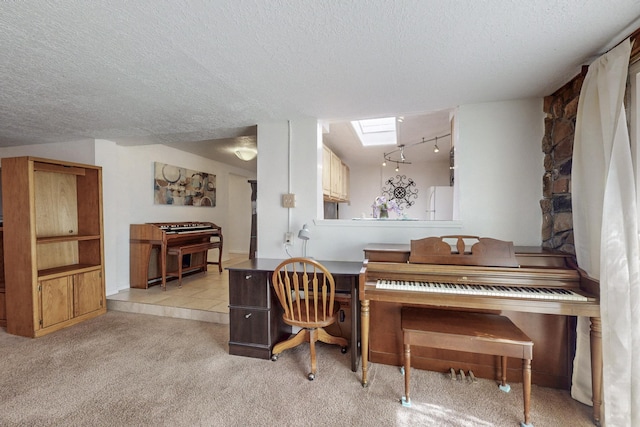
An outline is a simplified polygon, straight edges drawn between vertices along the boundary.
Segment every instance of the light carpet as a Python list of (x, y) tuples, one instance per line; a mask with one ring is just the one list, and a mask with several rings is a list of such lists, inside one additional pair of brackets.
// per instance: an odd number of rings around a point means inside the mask
[[(398, 367), (371, 364), (369, 387), (363, 388), (360, 383), (361, 373), (350, 371), (350, 354), (341, 354), (338, 346), (318, 344), (318, 374), (315, 381), (308, 381), (309, 359), (308, 345), (282, 353), (278, 362), (228, 355), (228, 325), (110, 311), (105, 315), (37, 339), (17, 337), (0, 330), (0, 426), (300, 426), (333, 425), (378, 426), (518, 426), (523, 417), (521, 384), (513, 384), (510, 394), (501, 392), (494, 381), (480, 379), (475, 383), (452, 381), (445, 374), (412, 369), (412, 408), (405, 408), (398, 402), (405, 386)], [(534, 386), (532, 390), (531, 417), (534, 426), (591, 426), (591, 408), (571, 399), (567, 391)]]

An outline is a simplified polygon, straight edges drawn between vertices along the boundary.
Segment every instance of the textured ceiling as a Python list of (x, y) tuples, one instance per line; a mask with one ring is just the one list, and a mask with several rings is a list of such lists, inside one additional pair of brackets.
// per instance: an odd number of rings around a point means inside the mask
[(48, 1), (0, 2), (0, 146), (102, 138), (125, 144), (160, 143), (175, 144), (231, 138), (254, 134), (256, 122), (312, 117), (326, 121), (439, 111), (464, 104), (548, 95), (572, 77), (586, 64), (636, 27), (640, 4), (637, 0), (596, 1), (572, 0), (541, 1), (521, 0), (453, 1), (429, 0), (369, 0), (347, 1), (325, 0), (224, 0)]

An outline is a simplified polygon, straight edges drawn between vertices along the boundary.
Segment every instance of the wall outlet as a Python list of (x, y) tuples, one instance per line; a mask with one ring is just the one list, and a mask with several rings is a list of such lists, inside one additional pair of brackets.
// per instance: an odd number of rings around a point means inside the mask
[(284, 244), (288, 246), (292, 246), (294, 241), (294, 233), (290, 232), (286, 232), (285, 235), (284, 240)]
[(282, 197), (282, 203), (283, 207), (288, 208), (294, 208), (295, 206), (295, 194), (290, 193), (288, 194), (283, 194)]

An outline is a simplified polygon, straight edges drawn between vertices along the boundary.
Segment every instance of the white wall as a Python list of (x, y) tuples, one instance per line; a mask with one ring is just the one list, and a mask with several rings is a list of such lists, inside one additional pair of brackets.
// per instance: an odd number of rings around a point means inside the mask
[[(513, 241), (517, 245), (541, 245), (541, 214), (539, 204), (542, 194), (543, 154), (541, 150), (544, 118), (541, 98), (530, 99), (462, 106), (458, 109), (457, 124), (459, 134), (456, 144), (456, 183), (459, 187), (460, 221), (383, 221), (320, 220), (311, 225), (312, 238), (308, 246), (308, 255), (321, 260), (363, 260), (363, 247), (370, 243), (409, 243), (410, 239), (449, 234), (467, 234)], [(289, 156), (288, 126), (286, 122), (258, 124), (258, 146), (268, 146), (269, 150), (261, 151), (258, 160), (258, 256), (265, 258), (286, 258), (283, 246), (283, 236), (288, 227), (296, 231), (311, 218), (321, 218), (321, 156), (317, 121), (304, 119), (291, 122), (291, 156), (296, 160), (293, 168), (286, 167)], [(292, 182), (298, 207), (290, 209), (281, 208), (280, 195), (287, 191), (288, 182)], [(301, 245), (298, 239), (291, 255), (301, 254)]]
[(229, 253), (239, 253), (248, 254), (251, 234), (250, 219), (248, 225), (244, 218), (240, 221), (234, 221), (233, 218), (237, 215), (243, 215), (247, 212), (251, 212), (251, 187), (248, 181), (247, 177), (229, 173), (229, 194), (228, 215), (229, 219), (227, 228), (223, 233), (225, 237), (224, 242), (225, 250)]
[[(250, 185), (246, 183), (247, 189), (246, 197), (249, 202), (245, 205), (234, 203), (234, 210), (230, 212), (230, 175), (247, 180), (257, 178), (254, 173), (217, 162), (162, 145), (154, 145), (127, 147), (118, 146), (114, 142), (103, 140), (87, 141), (0, 148), (0, 158), (29, 155), (52, 159), (99, 165), (103, 167), (103, 210), (105, 241), (105, 271), (107, 296), (129, 287), (129, 224), (150, 222), (209, 221), (221, 226), (225, 235), (224, 256), (229, 252), (228, 239), (234, 247), (233, 239), (227, 231), (232, 221), (236, 227), (242, 222), (246, 230), (250, 228), (251, 213), (250, 204)], [(155, 161), (215, 174), (217, 189), (217, 204), (215, 208), (186, 206), (154, 205), (153, 184), (153, 166)], [(218, 256), (212, 252), (211, 257)]]
[[(126, 186), (121, 182), (123, 177), (119, 170), (111, 165), (118, 165), (118, 148), (114, 142), (105, 140), (96, 140), (94, 145), (95, 149), (95, 164), (102, 167), (103, 195), (103, 220), (104, 242), (105, 283), (107, 296), (118, 291), (119, 275), (125, 267), (118, 265), (120, 255), (124, 249), (128, 252), (128, 241), (122, 249), (122, 233), (126, 232), (128, 237), (128, 226), (122, 222), (126, 220), (127, 206), (122, 204), (120, 200), (120, 195)], [(128, 287), (128, 276), (126, 288)], [(126, 268), (128, 273), (128, 264)]]
[(458, 113), (458, 144), (456, 148), (457, 181), (459, 185), (460, 203), (460, 218), (464, 220), (465, 228), (474, 234), (508, 240), (524, 245), (540, 245), (542, 220), (540, 201), (542, 197), (542, 177), (544, 173), (542, 142), (544, 130), (544, 116), (541, 99), (512, 101), (460, 106)]
[[(403, 177), (403, 182), (407, 184), (409, 177), (415, 182), (415, 186), (409, 187), (411, 191), (417, 191), (416, 197), (409, 198), (415, 203), (410, 207), (404, 207), (403, 212), (407, 217), (425, 220), (428, 219), (427, 211), (428, 207), (428, 193), (427, 189), (431, 186), (449, 186), (449, 159), (448, 152), (442, 152), (445, 157), (443, 162), (414, 163), (400, 166), (400, 170), (395, 173), (395, 165), (358, 165), (350, 166), (350, 203), (340, 203), (340, 219), (360, 218), (364, 212), (366, 217), (372, 217), (372, 205), (376, 197), (382, 195), (382, 189), (391, 187), (386, 182), (389, 178), (393, 178), (394, 182), (398, 182), (398, 176)], [(395, 213), (390, 213), (391, 219), (396, 217)]]
[[(289, 124), (285, 121), (277, 123), (258, 123), (257, 134), (258, 147), (264, 147), (269, 149), (259, 149), (257, 173), (258, 177), (257, 215), (258, 245), (256, 257), (279, 258), (286, 257), (283, 241), (285, 232), (290, 231), (297, 233), (304, 223), (309, 223), (322, 215), (321, 184), (322, 149), (320, 130), (316, 119), (302, 119)], [(296, 208), (283, 208), (281, 201), (282, 194), (293, 192), (296, 198)], [(300, 240), (295, 239), (297, 243), (291, 253), (301, 254)]]

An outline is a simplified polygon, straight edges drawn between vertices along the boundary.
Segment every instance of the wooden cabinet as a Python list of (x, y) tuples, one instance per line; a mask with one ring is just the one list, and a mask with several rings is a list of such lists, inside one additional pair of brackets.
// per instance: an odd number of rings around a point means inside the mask
[(331, 193), (331, 158), (332, 152), (327, 147), (323, 145), (323, 158), (322, 181), (323, 194), (325, 197), (329, 197)]
[(350, 197), (349, 186), (350, 188), (350, 172), (349, 168), (346, 164), (342, 163), (341, 166), (341, 180), (340, 178), (341, 186), (341, 191), (340, 195), (343, 201), (349, 201)]
[(41, 336), (106, 312), (106, 302), (104, 272), (102, 200), (102, 172), (100, 167), (31, 157), (2, 158), (1, 164), (2, 176), (4, 247), (12, 249), (4, 252), (7, 331), (13, 334), (31, 337)]
[(276, 343), (289, 337), (292, 328), (282, 322), (282, 310), (270, 282), (269, 271), (245, 270), (229, 270), (229, 315), (230, 331), (229, 350), (230, 354), (266, 359), (271, 358), (271, 350)]
[(341, 197), (342, 181), (342, 163), (340, 159), (336, 154), (332, 152), (331, 155), (330, 165), (331, 175), (331, 187), (330, 196), (338, 201)]
[(323, 187), (323, 196), (325, 201), (340, 202), (347, 202), (349, 199), (349, 168), (338, 156), (325, 146), (323, 146), (323, 173), (322, 177)]

